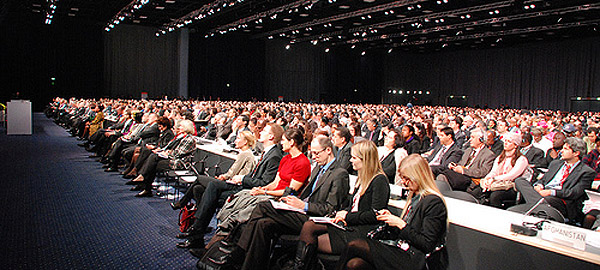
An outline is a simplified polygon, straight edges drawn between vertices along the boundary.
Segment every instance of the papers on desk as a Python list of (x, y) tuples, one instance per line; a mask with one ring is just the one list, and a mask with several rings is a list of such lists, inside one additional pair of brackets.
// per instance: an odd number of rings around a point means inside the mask
[(242, 182), (238, 183), (233, 181), (234, 180), (229, 179), (229, 180), (224, 181), (228, 184), (237, 185), (242, 185)]
[(282, 210), (298, 212), (303, 214), (307, 214), (306, 213), (303, 209), (299, 209), (291, 206), (285, 203), (277, 201), (271, 200), (270, 201), (272, 205), (275, 209)]
[(182, 176), (181, 178), (180, 176), (180, 181), (184, 183), (190, 184), (196, 181), (197, 179), (197, 177), (195, 176)]
[(596, 209), (600, 209), (600, 193), (588, 190), (585, 190), (586, 193), (588, 197), (588, 200), (584, 201), (583, 212), (584, 213), (586, 213), (592, 210)]
[(310, 217), (309, 219), (312, 221), (316, 223), (320, 223), (329, 224), (337, 228), (341, 229), (345, 231), (346, 229), (346, 228), (338, 224), (332, 222), (333, 220), (333, 218), (325, 217)]
[(175, 171), (174, 171), (177, 176), (189, 176), (194, 175), (194, 173), (188, 170), (177, 170)]

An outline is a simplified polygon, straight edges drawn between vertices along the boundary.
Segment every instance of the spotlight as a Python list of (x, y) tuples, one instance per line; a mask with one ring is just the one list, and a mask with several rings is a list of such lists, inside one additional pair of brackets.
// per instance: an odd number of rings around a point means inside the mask
[(325, 51), (327, 53), (331, 50), (328, 48), (326, 48)]
[(363, 51), (361, 54), (363, 57), (366, 53), (366, 51)]
[(286, 48), (284, 49), (289, 50), (291, 46), (289, 44), (284, 47)]

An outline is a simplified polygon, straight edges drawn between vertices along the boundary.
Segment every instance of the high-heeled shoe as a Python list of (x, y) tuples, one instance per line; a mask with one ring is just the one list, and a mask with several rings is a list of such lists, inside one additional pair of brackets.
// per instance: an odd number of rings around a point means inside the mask
[(154, 194), (150, 191), (145, 190), (135, 195), (135, 197), (152, 197), (153, 195)]

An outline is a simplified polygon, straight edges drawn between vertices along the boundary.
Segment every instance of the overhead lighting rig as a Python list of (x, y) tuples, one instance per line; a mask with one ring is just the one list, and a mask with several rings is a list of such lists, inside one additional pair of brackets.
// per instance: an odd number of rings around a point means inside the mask
[[(408, 42), (407, 38), (416, 35), (423, 35), (441, 31), (464, 29), (474, 26), (488, 25), (494, 23), (504, 23), (512, 21), (550, 16), (557, 16), (580, 11), (585, 10), (600, 9), (600, 3), (577, 6), (532, 12), (523, 14), (517, 14), (504, 17), (495, 18), (491, 18), (450, 25), (438, 26), (424, 29), (420, 29), (401, 33), (393, 33), (389, 34), (372, 36), (358, 39), (353, 39), (341, 42), (341, 44), (354, 44), (362, 42), (369, 42), (394, 38), (405, 38), (399, 46), (406, 46), (426, 44), (431, 42), (424, 42), (421, 40)], [(480, 38), (478, 34), (464, 35), (464, 31), (461, 30), (456, 32), (455, 36), (462, 36), (468, 38), (449, 38), (439, 39), (439, 42), (446, 42), (469, 39), (469, 37), (476, 38)], [(575, 27), (578, 25), (564, 24), (569, 27)], [(532, 32), (540, 31), (539, 29), (530, 27), (529, 29), (536, 29)], [(302, 42), (306, 40), (301, 39), (296, 42)], [(495, 33), (506, 33), (502, 31), (494, 32)], [(306, 37), (308, 41), (312, 37)], [(562, 29), (566, 27), (561, 27), (557, 29)], [(490, 36), (486, 33), (486, 37)]]
[(210, 30), (205, 37), (214, 36), (215, 33), (225, 34), (229, 31), (235, 31), (241, 28), (245, 28), (251, 23), (259, 24), (263, 22), (263, 18), (268, 18), (275, 19), (278, 14), (286, 12), (290, 13), (299, 8), (304, 7), (305, 11), (311, 9), (314, 3), (318, 2), (318, 0), (302, 0), (293, 2), (270, 10), (254, 14), (251, 16), (241, 19), (229, 24), (220, 26), (220, 27)]
[(295, 30), (302, 29), (313, 26), (327, 24), (333, 22), (355, 17), (367, 16), (378, 12), (383, 12), (391, 9), (409, 5), (414, 5), (423, 2), (428, 2), (425, 0), (402, 0), (389, 3), (354, 11), (333, 16), (325, 18), (314, 20), (304, 23), (287, 27), (257, 35), (255, 36), (258, 38), (277, 35)]
[(117, 14), (112, 17), (111, 19), (106, 25), (104, 30), (108, 32), (112, 30), (117, 25), (124, 21), (127, 18), (132, 17), (135, 12), (135, 11), (140, 9), (145, 5), (149, 3), (149, 0), (134, 0), (120, 10)]
[(244, 2), (246, 0), (217, 0), (204, 5), (200, 8), (189, 13), (171, 22), (162, 25), (158, 31), (156, 32), (156, 36), (159, 36), (183, 27), (190, 24), (201, 20), (214, 15), (228, 8), (230, 8), (236, 5)]
[(48, 0), (48, 7), (45, 12), (45, 24), (50, 25), (52, 22), (55, 12), (56, 12), (58, 0)]

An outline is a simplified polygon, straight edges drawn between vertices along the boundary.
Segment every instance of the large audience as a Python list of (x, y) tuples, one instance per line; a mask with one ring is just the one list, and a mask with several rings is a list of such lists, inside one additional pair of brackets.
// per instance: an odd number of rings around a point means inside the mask
[[(198, 141), (212, 141), (226, 148), (235, 148), (239, 154), (229, 170), (219, 175), (200, 175), (180, 200), (171, 204), (172, 209), (183, 208), (194, 199), (197, 209), (195, 222), (176, 238), (186, 239), (176, 246), (187, 249), (203, 263), (216, 265), (235, 264), (244, 269), (262, 269), (256, 262), (268, 261), (272, 242), (283, 234), (299, 235), (298, 248), (289, 263), (295, 269), (313, 269), (317, 266), (316, 252), (341, 255), (340, 267), (350, 269), (379, 269), (401, 262), (409, 269), (422, 269), (424, 265), (443, 265), (444, 256), (429, 256), (443, 252), (447, 218), (444, 196), (523, 213), (541, 212), (555, 220), (591, 229), (600, 228), (600, 211), (584, 207), (585, 191), (595, 189), (600, 180), (600, 113), (515, 109), (489, 109), (381, 104), (326, 104), (263, 102), (172, 100), (68, 99), (56, 97), (46, 110), (46, 114), (68, 130), (105, 168), (105, 172), (119, 172), (140, 198), (153, 196), (152, 185), (157, 173), (186, 167), (192, 160)], [(387, 208), (391, 185), (401, 185), (408, 191), (407, 205), (401, 213), (392, 213)], [(203, 235), (210, 233), (208, 224), (219, 207), (217, 232), (206, 246)], [(328, 216), (328, 224), (310, 218)], [(354, 185), (349, 184), (349, 177), (357, 177)], [(407, 256), (402, 262), (393, 260)]]

